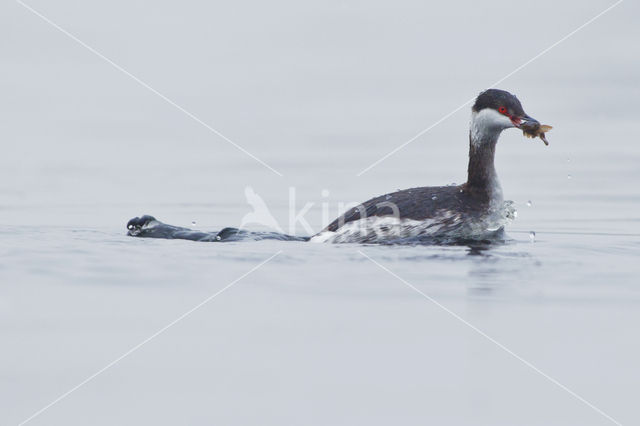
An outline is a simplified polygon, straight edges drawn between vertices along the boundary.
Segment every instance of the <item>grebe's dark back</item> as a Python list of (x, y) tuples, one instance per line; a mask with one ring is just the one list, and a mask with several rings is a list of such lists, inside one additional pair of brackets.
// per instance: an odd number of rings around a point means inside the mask
[[(494, 231), (485, 219), (490, 218), (497, 213), (501, 213), (503, 206), (502, 190), (495, 170), (494, 161), (496, 144), (502, 131), (513, 127), (517, 128), (539, 126), (539, 122), (526, 114), (517, 98), (508, 92), (496, 89), (489, 89), (479, 94), (472, 108), (469, 136), (469, 157), (467, 182), (458, 186), (420, 187), (394, 192), (371, 199), (349, 210), (330, 224), (319, 234), (310, 239), (358, 242), (371, 241), (382, 242), (386, 239), (396, 239), (403, 236), (416, 236), (426, 232), (431, 238), (435, 232), (446, 233), (456, 230), (456, 236), (464, 239), (480, 236), (486, 231)], [(252, 239), (308, 240), (306, 238), (296, 237), (275, 233), (258, 233), (226, 228), (217, 233), (205, 233), (164, 224), (149, 216), (131, 219), (127, 226), (129, 235), (141, 237), (174, 238), (208, 241), (224, 241), (241, 239), (248, 236)], [(383, 228), (394, 226), (402, 228), (403, 232), (386, 234), (378, 239), (362, 238), (363, 232), (356, 232), (350, 237), (343, 237), (347, 229), (351, 230), (356, 223), (370, 225), (375, 218), (391, 217), (397, 222), (384, 222)], [(335, 233), (343, 233), (342, 238), (330, 238)], [(491, 229), (479, 229), (487, 226)]]

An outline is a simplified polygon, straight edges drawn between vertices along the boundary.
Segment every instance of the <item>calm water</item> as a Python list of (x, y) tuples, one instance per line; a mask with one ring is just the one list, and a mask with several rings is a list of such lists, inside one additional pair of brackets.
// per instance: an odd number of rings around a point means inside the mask
[[(263, 198), (281, 227), (287, 230), (291, 187), (297, 210), (313, 202), (305, 218), (315, 232), (338, 214), (340, 203), (357, 202), (398, 188), (463, 182), (466, 175), (468, 106), (360, 177), (357, 173), (610, 5), (600, 1), (561, 4), (549, 1), (511, 9), (498, 2), (448, 4), (435, 11), (419, 3), (327, 2), (308, 7), (294, 3), (215, 5), (194, 2), (187, 8), (164, 2), (152, 10), (142, 3), (81, 4), (33, 2), (32, 6), (284, 174), (276, 175), (15, 3), (1, 6), (0, 23), (9, 32), (2, 48), (0, 203), (0, 424), (18, 424), (276, 253), (280, 254), (29, 422), (35, 425), (191, 424), (276, 424), (606, 425), (615, 423), (524, 363), (523, 359), (622, 424), (638, 424), (640, 287), (640, 145), (637, 140), (640, 87), (638, 4), (625, 2), (499, 85), (518, 94), (527, 113), (553, 126), (549, 148), (510, 129), (498, 144), (497, 166), (506, 199), (514, 200), (519, 217), (506, 229), (511, 241), (480, 251), (462, 247), (336, 245), (270, 241), (220, 244), (136, 239), (125, 236), (127, 219), (147, 212), (168, 223), (208, 230), (237, 225), (251, 210), (244, 197), (247, 185)], [(522, 16), (545, 15), (545, 24), (523, 25)], [(501, 22), (501, 35), (481, 24), (490, 18)], [(517, 360), (486, 335), (522, 358)], [(295, 233), (307, 234), (298, 222)]]

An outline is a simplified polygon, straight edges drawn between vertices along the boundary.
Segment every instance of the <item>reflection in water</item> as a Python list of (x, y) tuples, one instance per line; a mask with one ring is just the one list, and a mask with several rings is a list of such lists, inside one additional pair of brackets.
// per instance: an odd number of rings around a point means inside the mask
[(468, 245), (467, 255), (471, 256), (482, 256), (489, 257), (490, 255), (491, 244), (470, 244), (472, 245)]
[(485, 297), (489, 295), (494, 295), (498, 289), (520, 281), (526, 276), (531, 276), (534, 268), (540, 266), (540, 262), (529, 251), (517, 250), (504, 251), (505, 245), (513, 245), (517, 246), (521, 244), (513, 240), (508, 240), (501, 244), (474, 244), (468, 246), (467, 255), (475, 257), (467, 273), (468, 279), (468, 291), (472, 295)]

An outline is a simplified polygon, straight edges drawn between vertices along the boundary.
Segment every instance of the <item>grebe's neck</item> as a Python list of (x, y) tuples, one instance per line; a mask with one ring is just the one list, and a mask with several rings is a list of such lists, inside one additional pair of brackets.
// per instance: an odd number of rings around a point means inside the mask
[(502, 190), (494, 167), (495, 150), (497, 142), (503, 127), (494, 125), (491, 121), (491, 117), (487, 117), (483, 112), (477, 113), (473, 112), (470, 127), (470, 141), (468, 171), (467, 188), (492, 202), (502, 202)]

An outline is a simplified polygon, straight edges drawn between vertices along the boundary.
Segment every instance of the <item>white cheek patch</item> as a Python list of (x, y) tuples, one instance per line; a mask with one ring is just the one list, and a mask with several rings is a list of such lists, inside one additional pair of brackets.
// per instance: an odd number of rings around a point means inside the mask
[(498, 136), (502, 130), (509, 128), (514, 126), (509, 117), (506, 116), (490, 108), (486, 108), (478, 112), (472, 112), (470, 127), (472, 143), (477, 144), (483, 143), (481, 141), (491, 140)]

